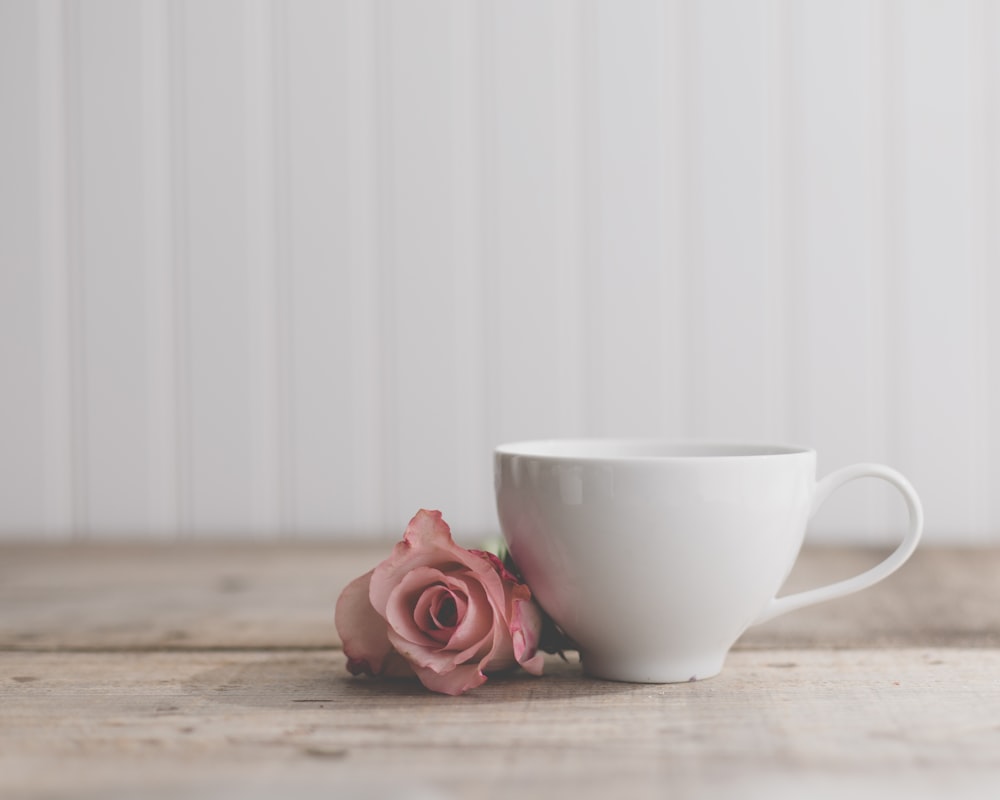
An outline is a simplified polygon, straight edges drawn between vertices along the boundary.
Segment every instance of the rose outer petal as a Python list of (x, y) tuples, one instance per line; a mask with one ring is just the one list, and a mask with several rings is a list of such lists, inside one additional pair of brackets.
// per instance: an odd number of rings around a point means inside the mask
[(481, 686), (487, 679), (477, 664), (460, 665), (447, 673), (440, 673), (428, 668), (414, 667), (414, 671), (421, 682), (425, 687), (433, 691), (454, 696), (458, 696), (469, 690)]
[(522, 668), (534, 675), (542, 675), (545, 656), (538, 651), (542, 620), (540, 609), (530, 598), (530, 594), (525, 590), (526, 597), (515, 596), (512, 605), (511, 635), (515, 659)]
[(369, 600), (369, 588), (373, 570), (352, 581), (342, 592), (336, 604), (335, 615), (335, 624), (348, 660), (348, 667), (353, 674), (366, 673), (379, 676), (383, 671), (387, 657), (394, 652), (388, 639), (386, 621), (375, 611)]

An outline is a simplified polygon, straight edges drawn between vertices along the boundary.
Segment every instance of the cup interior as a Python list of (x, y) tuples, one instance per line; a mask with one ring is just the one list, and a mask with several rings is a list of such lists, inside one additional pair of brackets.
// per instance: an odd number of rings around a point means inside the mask
[(743, 458), (800, 454), (809, 452), (808, 448), (786, 445), (772, 444), (706, 442), (680, 442), (646, 439), (550, 439), (503, 444), (495, 449), (498, 454), (559, 459), (702, 459)]

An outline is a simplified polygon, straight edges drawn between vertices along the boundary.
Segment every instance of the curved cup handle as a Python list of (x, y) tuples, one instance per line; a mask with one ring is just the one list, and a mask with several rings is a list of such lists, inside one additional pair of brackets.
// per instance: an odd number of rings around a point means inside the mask
[(835, 471), (824, 478), (817, 484), (810, 512), (810, 519), (826, 499), (839, 487), (855, 479), (866, 477), (875, 477), (885, 480), (897, 488), (903, 496), (909, 513), (909, 528), (901, 544), (884, 560), (872, 568), (854, 577), (814, 589), (772, 599), (753, 624), (759, 624), (770, 620), (782, 614), (814, 604), (841, 597), (867, 588), (887, 577), (899, 568), (913, 553), (919, 541), (923, 525), (923, 511), (918, 496), (910, 483), (899, 473), (885, 466), (877, 464), (856, 464)]

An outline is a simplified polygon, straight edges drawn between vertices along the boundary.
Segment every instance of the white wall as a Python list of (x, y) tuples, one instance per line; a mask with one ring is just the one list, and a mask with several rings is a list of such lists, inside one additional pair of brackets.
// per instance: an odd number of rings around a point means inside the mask
[[(1000, 427), (993, 413), (1000, 392), (1000, 81), (1000, 3), (984, 0), (215, 0), (0, 0), (0, 536), (352, 536), (399, 531), (418, 506), (439, 507), (464, 538), (493, 530), (490, 448), (501, 440), (575, 433), (793, 440), (818, 447), (822, 472), (858, 459), (885, 461), (907, 472), (924, 497), (931, 541), (1000, 541)], [(903, 517), (889, 489), (850, 487), (817, 521), (818, 536), (884, 539)]]

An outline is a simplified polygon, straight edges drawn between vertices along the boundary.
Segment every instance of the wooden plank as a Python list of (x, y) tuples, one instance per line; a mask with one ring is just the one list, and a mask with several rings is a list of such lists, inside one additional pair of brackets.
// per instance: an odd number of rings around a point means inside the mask
[[(389, 541), (376, 545), (267, 544), (243, 545), (7, 545), (0, 549), (0, 649), (303, 648), (323, 648), (337, 645), (332, 608), (342, 587), (386, 556), (392, 545)], [(791, 614), (746, 633), (738, 648), (917, 646), (996, 647), (1000, 639), (1000, 550), (924, 549), (890, 579), (861, 594)], [(858, 573), (880, 559), (881, 551), (861, 549), (807, 548), (789, 580), (788, 589), (808, 588)]]
[[(1000, 585), (995, 578), (1000, 571), (1000, 552), (992, 550), (926, 548), (918, 551), (906, 565), (885, 581), (868, 590), (840, 600), (804, 609), (748, 631), (737, 645), (747, 647), (824, 647), (841, 648), (878, 646), (893, 647), (915, 645), (967, 647), (994, 647), (1000, 644)], [(880, 561), (886, 552), (863, 548), (809, 548), (804, 551), (787, 583), (786, 591), (802, 590), (856, 575)]]
[(333, 606), (341, 588), (353, 577), (366, 571), (391, 549), (388, 544), (379, 549), (302, 545), (293, 547), (273, 546), (188, 545), (180, 546), (124, 546), (6, 547), (0, 556), (0, 606), (7, 612), (0, 616), (0, 647), (111, 649), (235, 647), (327, 647), (337, 642), (333, 621)]
[(496, 678), (468, 696), (456, 699), (431, 694), (410, 683), (385, 683), (347, 676), (338, 652), (89, 654), (85, 653), (0, 653), (0, 795), (22, 797), (269, 797), (506, 797), (606, 797), (609, 792), (631, 797), (780, 796), (836, 797), (848, 791), (874, 797), (891, 789), (917, 797), (977, 795), (1000, 780), (1000, 652), (979, 650), (916, 648), (841, 652), (778, 650), (733, 653), (721, 676), (704, 682), (661, 686), (617, 684), (583, 679), (576, 665), (550, 660), (548, 676)]

